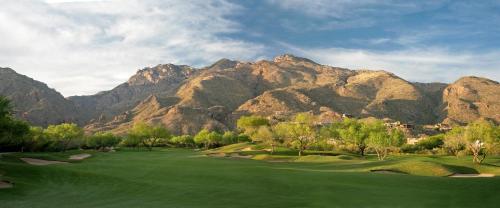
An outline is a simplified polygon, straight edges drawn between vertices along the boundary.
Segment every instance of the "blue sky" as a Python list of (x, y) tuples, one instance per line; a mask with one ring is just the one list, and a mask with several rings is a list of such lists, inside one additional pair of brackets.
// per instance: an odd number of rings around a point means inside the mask
[(228, 58), (249, 61), (268, 59), (283, 53), (290, 53), (312, 59), (318, 63), (354, 69), (381, 69), (392, 72), (410, 81), (429, 82), (452, 82), (462, 76), (470, 75), (483, 76), (495, 80), (500, 80), (500, 1), (449, 1), (443, 0), (423, 1), (369, 0), (350, 1), (346, 0), (258, 0), (252, 1), (214, 0), (5, 0), (0, 0), (0, 66), (12, 68), (19, 72), (44, 82), (67, 96), (73, 95), (90, 94), (109, 89), (125, 81), (138, 69), (165, 63), (185, 64), (200, 67), (208, 65), (221, 58)]

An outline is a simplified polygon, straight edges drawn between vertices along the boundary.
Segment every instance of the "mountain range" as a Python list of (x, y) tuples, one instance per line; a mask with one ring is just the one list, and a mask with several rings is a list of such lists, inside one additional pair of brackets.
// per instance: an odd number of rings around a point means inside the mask
[(35, 125), (45, 126), (65, 122), (73, 122), (83, 126), (88, 132), (103, 131), (112, 131), (116, 133), (124, 133), (136, 122), (141, 121), (162, 124), (176, 134), (192, 134), (204, 128), (215, 130), (234, 129), (236, 120), (242, 115), (255, 114), (277, 119), (299, 112), (313, 112), (326, 121), (337, 119), (346, 114), (361, 118), (369, 117), (386, 118), (412, 124), (434, 124), (438, 123), (463, 124), (479, 119), (486, 119), (500, 123), (500, 84), (496, 81), (473, 76), (463, 77), (451, 84), (439, 83), (421, 83), (409, 82), (387, 71), (355, 70), (322, 65), (308, 59), (286, 54), (270, 60), (263, 60), (255, 62), (245, 62), (222, 59), (207, 67), (197, 68), (184, 65), (165, 64), (141, 69), (126, 82), (108, 91), (101, 92), (94, 95), (65, 97), (45, 84), (20, 74), (9, 68), (0, 68), (0, 95), (7, 96), (14, 104), (16, 117), (25, 119)]

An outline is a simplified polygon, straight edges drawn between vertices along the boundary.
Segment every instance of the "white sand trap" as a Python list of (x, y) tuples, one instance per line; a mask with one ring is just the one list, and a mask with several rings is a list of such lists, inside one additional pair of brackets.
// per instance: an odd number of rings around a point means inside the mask
[(52, 161), (39, 159), (31, 158), (20, 158), (20, 159), (29, 164), (34, 165), (41, 166), (55, 164), (67, 164), (67, 162), (57, 161)]
[(84, 153), (82, 154), (71, 155), (69, 158), (71, 160), (82, 160), (90, 157), (93, 155)]
[(489, 177), (493, 177), (496, 175), (492, 174), (484, 174), (486, 173), (480, 174), (461, 174), (458, 173), (454, 174), (448, 177), (461, 178), (478, 178)]
[(231, 156), (229, 157), (236, 158), (241, 158), (248, 159), (252, 158), (252, 155), (241, 155), (237, 153), (233, 153), (229, 155)]
[(252, 147), (247, 147), (245, 148), (240, 150), (243, 151), (253, 151)]
[(206, 155), (212, 157), (216, 157), (221, 158), (219, 157), (224, 157), (227, 155), (224, 153), (213, 153)]
[(0, 181), (0, 189), (12, 188), (14, 186), (10, 183), (5, 181)]

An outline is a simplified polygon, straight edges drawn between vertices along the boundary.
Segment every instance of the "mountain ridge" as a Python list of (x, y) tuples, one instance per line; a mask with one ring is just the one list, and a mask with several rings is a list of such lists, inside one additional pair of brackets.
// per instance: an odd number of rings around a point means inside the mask
[[(407, 81), (390, 72), (379, 70), (353, 70), (319, 64), (309, 59), (285, 54), (272, 59), (253, 62), (245, 62), (222, 59), (209, 66), (197, 69), (186, 65), (163, 64), (138, 70), (129, 80), (110, 90), (93, 95), (63, 98), (69, 107), (77, 113), (69, 120), (84, 124), (89, 132), (108, 130), (123, 133), (135, 122), (141, 121), (159, 123), (169, 128), (176, 134), (194, 133), (202, 128), (225, 130), (234, 128), (235, 121), (240, 115), (255, 114), (266, 116), (284, 115), (307, 111), (324, 115), (335, 115), (350, 114), (360, 118), (367, 117), (388, 118), (414, 124), (431, 124), (443, 122), (454, 124), (463, 124), (482, 117), (500, 123), (500, 106), (499, 99), (500, 86), (497, 81), (471, 76), (463, 77), (452, 83), (419, 83)], [(51, 120), (46, 122), (34, 122), (43, 124), (58, 123)], [(14, 103), (21, 102), (18, 98)], [(16, 91), (11, 89), (10, 94)]]

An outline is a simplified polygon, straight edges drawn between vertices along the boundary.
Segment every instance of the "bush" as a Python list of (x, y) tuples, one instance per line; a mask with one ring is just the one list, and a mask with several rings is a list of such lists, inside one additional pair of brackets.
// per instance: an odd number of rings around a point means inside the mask
[(179, 147), (193, 147), (195, 143), (194, 142), (193, 137), (190, 135), (183, 135), (181, 136), (175, 136), (170, 139), (170, 142), (176, 146)]
[(43, 128), (39, 127), (30, 127), (30, 130), (25, 140), (26, 149), (30, 151), (51, 151), (51, 148), (55, 146), (51, 140), (45, 135), (44, 130)]
[(116, 136), (109, 132), (98, 132), (93, 135), (86, 137), (86, 142), (85, 140), (86, 147), (95, 149), (99, 149), (113, 147), (120, 143), (121, 139), (121, 138)]
[(194, 141), (198, 146), (206, 148), (213, 148), (218, 147), (222, 144), (222, 140), (223, 136), (217, 132), (213, 131), (211, 132), (205, 129), (203, 129), (194, 137)]
[(142, 122), (134, 124), (133, 128), (129, 131), (125, 144), (127, 146), (138, 147), (136, 146), (142, 145), (150, 150), (154, 147), (159, 146), (165, 146), (167, 142), (171, 137), (170, 133), (167, 129), (160, 125), (152, 125)]
[(71, 123), (65, 123), (58, 125), (51, 125), (47, 127), (44, 132), (45, 136), (52, 142), (50, 149), (56, 151), (66, 151), (66, 150), (79, 147), (81, 143), (83, 135), (83, 130), (75, 124)]
[(251, 140), (251, 139), (248, 135), (241, 133), (243, 134), (239, 134), (237, 137), (237, 141), (238, 143), (245, 142), (250, 142)]
[(29, 132), (29, 126), (26, 122), (19, 120), (15, 119), (12, 114), (13, 110), (10, 101), (6, 98), (0, 95), (0, 151), (13, 151), (22, 150), (24, 146), (24, 141), (25, 137)]
[(236, 135), (231, 131), (226, 131), (222, 136), (221, 144), (223, 145), (227, 145), (231, 144), (238, 143), (238, 136)]
[(139, 147), (141, 145), (142, 139), (137, 137), (132, 136), (128, 136), (124, 138), (123, 139), (119, 145), (125, 147)]
[[(444, 134), (440, 134), (432, 136), (431, 136), (418, 142), (415, 144), (405, 144), (401, 146), (401, 151), (405, 153), (415, 153), (430, 154), (430, 151), (432, 151), (439, 148), (442, 148), (444, 144)], [(432, 152), (433, 155), (437, 152)]]
[(437, 148), (441, 148), (443, 146), (444, 142), (443, 143), (444, 135), (445, 134), (438, 134), (422, 140), (418, 142), (417, 143), (416, 145), (418, 149), (423, 150), (423, 149), (430, 150)]
[(415, 153), (418, 149), (419, 148), (415, 145), (411, 144), (403, 144), (400, 148), (402, 152), (407, 153)]

